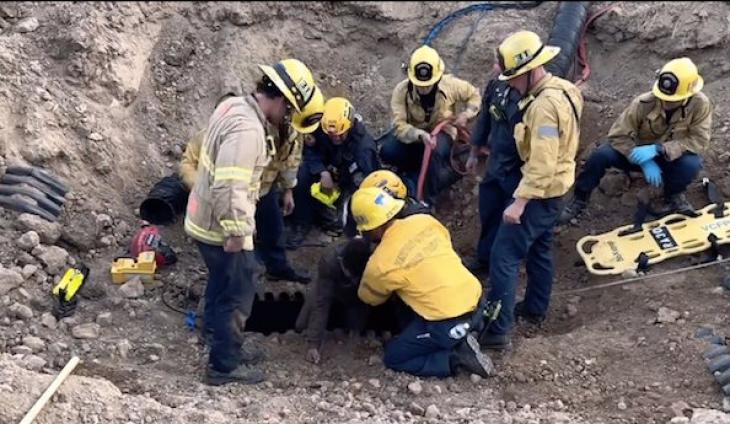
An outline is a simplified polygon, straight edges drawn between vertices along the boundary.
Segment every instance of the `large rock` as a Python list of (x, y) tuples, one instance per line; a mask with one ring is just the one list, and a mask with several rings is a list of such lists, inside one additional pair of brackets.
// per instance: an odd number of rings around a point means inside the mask
[(34, 231), (39, 235), (42, 242), (51, 245), (56, 243), (60, 237), (62, 232), (61, 224), (57, 223), (53, 223), (46, 220), (35, 215), (24, 213), (19, 216), (17, 220), (18, 225), (23, 229), (29, 231)]
[(87, 323), (76, 326), (72, 329), (72, 337), (79, 339), (95, 339), (99, 337), (101, 328), (98, 324), (94, 323)]
[(17, 245), (22, 249), (27, 252), (31, 251), (40, 244), (40, 236), (34, 231), (28, 231), (21, 236), (17, 241)]
[(24, 360), (24, 366), (28, 369), (32, 371), (40, 371), (46, 366), (47, 362), (42, 358), (35, 355), (28, 355)]
[(123, 284), (119, 289), (119, 291), (124, 298), (133, 299), (141, 297), (144, 295), (144, 286), (139, 278), (135, 278)]
[(657, 314), (656, 323), (674, 323), (680, 318), (681, 314), (678, 312), (665, 307), (660, 307)]
[(16, 26), (16, 30), (20, 33), (28, 33), (37, 30), (40, 25), (38, 19), (33, 17), (30, 17), (20, 20)]
[(4, 268), (0, 268), (0, 296), (5, 295), (12, 290), (18, 287), (22, 284), (24, 280), (23, 276), (19, 273), (15, 271), (8, 269)]
[(34, 352), (40, 352), (44, 350), (46, 345), (44, 341), (38, 337), (32, 336), (27, 336), (22, 339), (23, 345), (27, 346)]
[(15, 317), (23, 320), (27, 320), (33, 318), (33, 312), (31, 308), (25, 305), (19, 303), (15, 303), (9, 307), (9, 311), (11, 315)]
[(692, 420), (691, 418), (690, 424), (730, 424), (730, 415), (717, 410), (705, 409), (698, 409), (693, 410)]
[(62, 273), (66, 266), (69, 255), (66, 250), (57, 246), (51, 246), (43, 249), (41, 253), (38, 255), (38, 259), (44, 264), (48, 273), (54, 275)]

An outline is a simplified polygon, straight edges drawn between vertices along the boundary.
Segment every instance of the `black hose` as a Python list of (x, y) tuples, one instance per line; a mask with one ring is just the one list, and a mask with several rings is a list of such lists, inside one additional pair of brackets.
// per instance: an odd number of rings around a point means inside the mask
[(26, 184), (43, 192), (51, 200), (60, 206), (65, 203), (65, 198), (57, 193), (53, 188), (39, 180), (38, 180), (31, 176), (23, 175), (18, 175), (6, 173), (2, 179), (2, 183), (9, 184)]
[(61, 196), (65, 196), (69, 190), (67, 186), (56, 177), (41, 168), (33, 167), (9, 166), (5, 172), (8, 174), (32, 177), (52, 188), (55, 192)]
[(54, 222), (58, 219), (54, 215), (43, 209), (29, 203), (29, 202), (3, 195), (0, 195), (0, 207), (20, 212), (33, 214), (41, 217), (50, 222)]
[(186, 186), (178, 175), (172, 175), (164, 178), (154, 185), (150, 191), (147, 197), (140, 205), (140, 217), (144, 220), (156, 225), (166, 225), (174, 223), (178, 214), (184, 213), (187, 203), (189, 193)]
[(580, 41), (582, 35), (582, 31), (588, 15), (588, 6), (590, 2), (571, 2), (565, 1), (560, 3), (547, 44), (559, 47), (561, 48), (560, 54), (546, 65), (546, 69), (553, 74), (562, 78), (566, 78), (574, 64), (574, 60)]
[(15, 194), (24, 195), (36, 201), (40, 207), (57, 217), (61, 214), (61, 207), (52, 201), (41, 192), (35, 189), (24, 187), (0, 184), (0, 195), (10, 196)]

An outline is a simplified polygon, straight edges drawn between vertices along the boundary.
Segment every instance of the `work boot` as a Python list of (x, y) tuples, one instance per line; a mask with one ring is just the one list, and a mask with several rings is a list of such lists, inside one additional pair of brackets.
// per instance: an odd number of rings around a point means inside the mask
[(587, 206), (587, 202), (585, 199), (574, 196), (569, 204), (565, 206), (558, 219), (558, 225), (565, 225), (569, 223), (574, 219), (577, 219), (583, 212)]
[(470, 373), (476, 374), (485, 378), (494, 374), (495, 370), (494, 366), (489, 356), (481, 352), (479, 343), (473, 335), (469, 334), (454, 350), (451, 364), (453, 370), (463, 369)]
[(288, 233), (286, 242), (286, 246), (285, 246), (287, 250), (295, 250), (299, 248), (304, 242), (309, 232), (309, 226), (295, 224)]
[(221, 372), (209, 367), (208, 367), (205, 379), (205, 383), (212, 386), (217, 386), (229, 383), (252, 384), (256, 384), (265, 380), (265, 376), (263, 372), (257, 369), (251, 367), (245, 364), (241, 364), (237, 368), (230, 372)]
[(686, 197), (685, 193), (678, 193), (670, 196), (664, 201), (669, 213), (674, 212), (682, 214), (691, 215), (695, 215), (695, 209), (691, 204)]
[(307, 284), (311, 281), (311, 277), (308, 275), (300, 273), (291, 267), (285, 268), (285, 270), (273, 273), (267, 271), (266, 278), (271, 281), (286, 281), (297, 282), (303, 284)]
[(500, 334), (492, 333), (487, 330), (482, 333), (479, 338), (479, 343), (484, 349), (501, 351), (502, 350), (510, 350), (512, 347), (511, 339), (509, 335), (505, 334)]
[(541, 315), (533, 314), (525, 310), (524, 301), (516, 303), (514, 310), (514, 315), (516, 320), (518, 321), (521, 319), (533, 325), (537, 326), (541, 326), (546, 319), (545, 315)]

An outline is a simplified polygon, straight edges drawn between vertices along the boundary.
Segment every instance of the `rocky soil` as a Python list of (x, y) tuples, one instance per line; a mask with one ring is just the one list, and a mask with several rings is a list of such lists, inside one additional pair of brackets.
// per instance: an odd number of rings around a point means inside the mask
[[(381, 364), (382, 342), (379, 338), (349, 339), (334, 333), (318, 367), (304, 361), (306, 346), (298, 333), (250, 336), (269, 353), (264, 366), (269, 381), (258, 387), (207, 387), (200, 382), (206, 354), (183, 316), (164, 305), (186, 308), (188, 292), (200, 295), (206, 270), (178, 223), (164, 230), (181, 262), (162, 273), (157, 284), (112, 285), (108, 271), (112, 259), (122, 254), (138, 225), (137, 206), (157, 179), (173, 171), (188, 138), (204, 124), (220, 90), (243, 80), (243, 90), (251, 89), (257, 65), (292, 55), (308, 63), (327, 96), (348, 96), (376, 135), (388, 128), (390, 90), (403, 76), (400, 65), (436, 22), (468, 2), (374, 3), (201, 3), (76, 3), (4, 2), (0, 8), (0, 165), (29, 164), (48, 168), (71, 186), (60, 223), (52, 224), (31, 216), (0, 210), (0, 422), (17, 422), (72, 355), (81, 356), (81, 364), (38, 418), (38, 423), (421, 422), (496, 423), (730, 423), (730, 404), (708, 371), (701, 354), (710, 346), (703, 336), (730, 334), (727, 306), (730, 294), (718, 285), (728, 270), (722, 266), (614, 288), (577, 294), (559, 293), (607, 281), (589, 276), (576, 262), (575, 243), (582, 235), (606, 231), (632, 219), (635, 191), (643, 182), (610, 175), (596, 195), (586, 220), (559, 230), (555, 247), (559, 268), (549, 319), (543, 329), (520, 327), (515, 353), (494, 358), (500, 373), (494, 378), (419, 379), (390, 372)], [(728, 142), (730, 96), (730, 5), (726, 2), (620, 2), (591, 28), (588, 35), (592, 75), (583, 89), (586, 100), (581, 157), (585, 157), (634, 94), (648, 90), (656, 69), (671, 57), (687, 55), (697, 62), (715, 106), (713, 146), (707, 156), (705, 173), (730, 197)], [(517, 28), (529, 28), (548, 35), (558, 3), (546, 2), (533, 9), (470, 15), (448, 26), (434, 43), (451, 69), (480, 87), (486, 82), (498, 40)], [(473, 254), (477, 224), (476, 178), (467, 178), (445, 199), (438, 216), (448, 223), (460, 253)], [(68, 266), (83, 262), (93, 270), (75, 316), (58, 321), (51, 315), (50, 290)], [(321, 251), (313, 247), (293, 253), (294, 263), (309, 268)], [(657, 271), (690, 264), (694, 258), (680, 258), (658, 266)], [(699, 183), (690, 190), (696, 206), (706, 204)], [(591, 10), (610, 4), (596, 1)], [(285, 284), (276, 290), (301, 289)]]

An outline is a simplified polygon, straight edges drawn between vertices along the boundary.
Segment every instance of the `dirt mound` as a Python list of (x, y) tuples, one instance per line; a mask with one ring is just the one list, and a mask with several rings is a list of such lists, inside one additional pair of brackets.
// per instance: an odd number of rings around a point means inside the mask
[[(729, 334), (726, 293), (715, 287), (725, 269), (711, 269), (646, 284), (569, 296), (556, 295), (545, 329), (521, 328), (515, 355), (495, 358), (501, 373), (493, 380), (472, 382), (469, 378), (422, 380), (387, 372), (379, 361), (380, 340), (332, 340), (319, 368), (302, 361), (307, 348), (298, 334), (281, 334), (258, 339), (270, 354), (264, 367), (270, 381), (260, 387), (209, 388), (200, 383), (205, 354), (179, 314), (163, 307), (163, 300), (185, 308), (190, 284), (198, 293), (206, 271), (178, 223), (164, 234), (179, 254), (180, 262), (135, 299), (127, 299), (108, 279), (110, 259), (123, 253), (136, 223), (136, 207), (158, 178), (173, 173), (187, 139), (203, 125), (222, 89), (250, 90), (258, 74), (256, 65), (295, 56), (309, 65), (326, 96), (348, 96), (375, 135), (390, 127), (390, 91), (404, 76), (401, 65), (437, 21), (470, 2), (386, 2), (294, 3), (272, 2), (78, 3), (4, 2), (0, 10), (0, 167), (19, 163), (47, 167), (71, 186), (60, 224), (48, 226), (18, 219), (16, 213), (0, 212), (0, 353), (9, 353), (0, 360), (0, 422), (16, 422), (52, 378), (38, 372), (58, 370), (74, 353), (84, 361), (38, 422), (363, 422), (666, 423), (681, 411), (723, 407), (719, 388), (705, 369), (700, 355), (705, 346), (693, 336), (698, 328), (709, 327), (718, 335)], [(586, 100), (581, 153), (584, 158), (633, 96), (649, 89), (655, 72), (669, 57), (687, 55), (698, 64), (715, 107), (712, 144), (704, 171), (730, 196), (727, 135), (730, 128), (730, 59), (726, 53), (730, 40), (730, 5), (726, 2), (620, 2), (587, 32), (592, 75), (583, 89)], [(546, 1), (535, 8), (474, 13), (446, 26), (434, 41), (449, 70), (482, 88), (492, 68), (495, 46), (507, 33), (526, 27), (548, 36), (558, 4)], [(593, 281), (576, 263), (575, 242), (587, 233), (604, 231), (631, 220), (634, 190), (644, 183), (612, 177), (596, 195), (587, 220), (562, 230), (556, 241), (557, 291), (580, 288)], [(476, 179), (466, 178), (446, 197), (438, 215), (448, 224), (460, 253), (473, 254), (478, 225)], [(83, 261), (93, 269), (76, 316), (57, 322), (50, 314), (49, 290), (65, 266)], [(293, 261), (309, 268), (321, 249), (296, 251)], [(655, 322), (661, 307), (680, 314), (674, 323)], [(690, 190), (696, 205), (707, 203), (698, 184)], [(590, 8), (594, 12), (612, 3), (595, 2)], [(680, 258), (667, 266), (679, 266), (690, 262)]]

